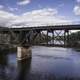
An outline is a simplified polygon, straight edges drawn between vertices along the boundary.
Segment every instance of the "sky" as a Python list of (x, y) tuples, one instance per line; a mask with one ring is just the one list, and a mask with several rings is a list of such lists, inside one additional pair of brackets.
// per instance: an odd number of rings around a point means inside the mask
[(0, 0), (0, 26), (5, 27), (20, 27), (24, 26), (25, 27), (29, 27), (41, 25), (51, 25), (66, 24), (75, 24), (80, 23), (80, 0)]

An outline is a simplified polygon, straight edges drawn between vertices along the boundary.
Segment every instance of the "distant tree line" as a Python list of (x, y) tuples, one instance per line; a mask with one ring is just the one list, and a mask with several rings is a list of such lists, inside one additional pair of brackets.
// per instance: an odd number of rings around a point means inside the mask
[(77, 32), (73, 33), (72, 33), (68, 36), (69, 38), (69, 44), (70, 44), (74, 47), (80, 47), (80, 31)]

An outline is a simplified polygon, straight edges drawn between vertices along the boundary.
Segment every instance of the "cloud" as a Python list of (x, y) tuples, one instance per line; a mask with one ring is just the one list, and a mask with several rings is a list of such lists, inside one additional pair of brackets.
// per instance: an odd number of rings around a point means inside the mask
[(26, 5), (30, 3), (30, 0), (23, 0), (19, 2), (16, 3), (19, 5)]
[(17, 16), (11, 13), (1, 10), (0, 11), (0, 26), (5, 27), (9, 26), (6, 24), (10, 23), (10, 21), (14, 20)]
[(77, 2), (80, 2), (80, 0), (77, 0)]
[(2, 5), (0, 5), (0, 9), (3, 9), (5, 7)]
[(45, 9), (33, 10), (33, 11), (22, 14), (22, 16), (34, 16), (32, 17), (41, 16), (39, 17), (44, 16), (48, 16), (52, 15), (52, 16), (57, 14), (59, 12), (55, 9), (47, 8), (43, 8)]
[(58, 14), (58, 11), (56, 9), (48, 8), (42, 8), (44, 9), (35, 10), (28, 12), (22, 14), (18, 16), (12, 13), (0, 10), (0, 26), (11, 27), (21, 27), (19, 26), (24, 27), (22, 26), (29, 27), (35, 26), (46, 25), (50, 25), (63, 24), (67, 23), (68, 24), (72, 22), (69, 20), (65, 20), (67, 19), (63, 16), (59, 16)]
[(28, 12), (23, 14), (15, 20), (14, 20), (10, 23), (12, 27), (13, 26), (29, 26), (27, 27), (32, 26), (45, 25), (54, 25), (62, 23), (61, 24), (65, 23), (63, 24), (71, 22), (69, 21), (71, 20), (67, 20), (62, 16), (58, 16), (58, 11), (56, 9), (46, 8), (48, 9), (45, 8), (43, 9), (38, 10), (34, 10), (30, 12)]
[(9, 10), (12, 11), (17, 11), (19, 9), (17, 8), (8, 7)]
[(74, 7), (74, 11), (75, 15), (79, 15), (80, 17), (80, 6), (78, 5)]

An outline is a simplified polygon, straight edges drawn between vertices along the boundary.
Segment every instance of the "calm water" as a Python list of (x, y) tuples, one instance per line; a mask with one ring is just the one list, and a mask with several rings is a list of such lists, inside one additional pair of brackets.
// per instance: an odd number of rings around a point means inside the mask
[(32, 48), (32, 59), (26, 61), (26, 60), (23, 62), (18, 62), (16, 59), (16, 53), (12, 53), (8, 52), (10, 54), (7, 54), (7, 52), (0, 52), (0, 80), (80, 80), (80, 52), (78, 52), (72, 49), (68, 48), (60, 48), (50, 47), (46, 47), (40, 46), (42, 47), (37, 46), (33, 47)]

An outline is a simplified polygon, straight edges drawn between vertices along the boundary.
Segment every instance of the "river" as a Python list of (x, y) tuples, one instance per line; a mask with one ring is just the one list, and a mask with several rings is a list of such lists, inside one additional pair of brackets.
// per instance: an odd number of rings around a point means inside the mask
[(71, 48), (67, 48), (53, 47), (36, 46), (35, 46), (33, 46), (32, 49), (32, 59), (22, 62), (18, 62), (16, 58), (16, 52), (4, 52), (6, 51), (0, 52), (0, 80), (80, 80), (80, 52), (77, 51)]

